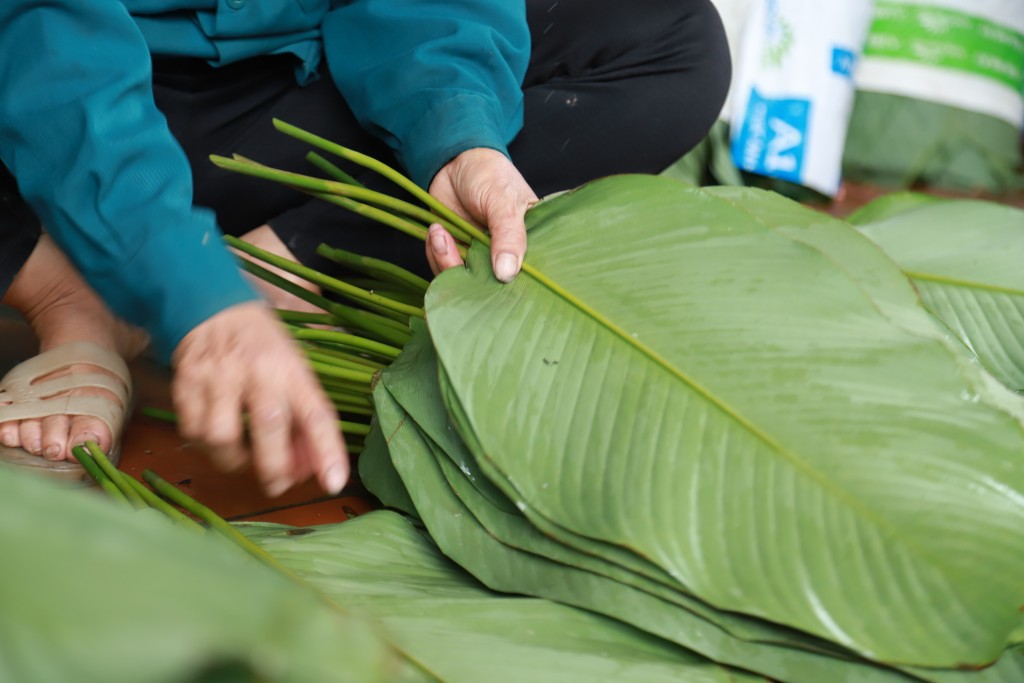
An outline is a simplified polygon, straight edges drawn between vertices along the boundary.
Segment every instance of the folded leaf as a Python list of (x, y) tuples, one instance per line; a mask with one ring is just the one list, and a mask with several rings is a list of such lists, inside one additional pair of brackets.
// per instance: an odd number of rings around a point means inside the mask
[(385, 506), (415, 516), (415, 509), (407, 491), (392, 463), (389, 454), (385, 436), (381, 431), (378, 421), (375, 416), (371, 423), (371, 430), (365, 441), (364, 450), (359, 455), (357, 463), (360, 482)]
[(845, 661), (807, 651), (742, 640), (688, 610), (604, 576), (558, 563), (542, 556), (515, 550), (492, 538), (450, 488), (441, 471), (442, 461), (433, 457), (427, 442), (393, 399), (379, 387), (376, 395), (383, 422), (393, 425), (392, 456), (404, 479), (418, 482), (410, 491), (432, 536), (445, 553), (493, 589), (537, 595), (608, 615), (721, 662), (754, 671), (786, 683), (899, 683), (910, 680), (896, 672), (873, 666)]

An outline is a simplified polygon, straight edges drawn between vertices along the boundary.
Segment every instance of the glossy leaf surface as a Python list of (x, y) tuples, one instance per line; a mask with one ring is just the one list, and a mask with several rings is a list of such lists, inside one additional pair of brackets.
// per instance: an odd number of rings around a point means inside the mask
[(901, 267), (917, 288), (926, 307), (954, 331), (977, 355), (982, 364), (997, 378), (1013, 390), (1024, 391), (1024, 237), (1024, 211), (983, 201), (948, 201), (915, 207), (861, 226), (860, 230), (884, 249)]
[(1016, 625), (1023, 594), (1018, 570), (1024, 565), (1024, 441), (1014, 413), (977, 399), (984, 379), (936, 337), (895, 323), (851, 274), (857, 271), (759, 221), (731, 203), (660, 178), (618, 176), (546, 202), (531, 212), (531, 263), (539, 274), (501, 287), (490, 275), (486, 252), (475, 247), (467, 269), (446, 272), (428, 292), (427, 319), (443, 366), (465, 411), (465, 428), (526, 506), (576, 534), (621, 546), (658, 565), (708, 603), (797, 627), (885, 662), (933, 666), (981, 665), (997, 659)]
[[(445, 413), (436, 409), (442, 399), (437, 380), (436, 359), (425, 335), (414, 335), (399, 362), (384, 372), (377, 397), (382, 423), (391, 435), (391, 453), (428, 514), (427, 523), (430, 530), (445, 524), (447, 515), (455, 515), (449, 523), (459, 527), (469, 524), (458, 511), (465, 507), (493, 539), (508, 547), (472, 555), (461, 547), (471, 532), (435, 533), (435, 539), (460, 539), (455, 547), (442, 546), (475, 574), (492, 578), (494, 571), (485, 567), (492, 563), (501, 565), (502, 586), (528, 594), (541, 595), (610, 615), (640, 628), (659, 633), (701, 653), (792, 681), (815, 680), (825, 669), (834, 680), (896, 680), (901, 677), (858, 662), (822, 660), (822, 653), (850, 660), (855, 658), (837, 648), (784, 628), (731, 613), (719, 612), (687, 595), (623, 570), (615, 565), (556, 542), (533, 526), (528, 519), (486, 480), (476, 458), (453, 432)], [(520, 578), (514, 572), (519, 563), (536, 564), (531, 555), (552, 560), (545, 572), (527, 572)], [(649, 595), (637, 595), (635, 609), (629, 609), (631, 588)], [(440, 503), (455, 493), (462, 506)], [(735, 641), (786, 645), (775, 649)], [(530, 585), (528, 578), (542, 578), (538, 585)], [(800, 648), (817, 654), (795, 652), (788, 648)], [(626, 597), (620, 600), (608, 600), (612, 594)], [(655, 605), (655, 616), (644, 608)], [(431, 459), (436, 460), (437, 470), (430, 466)], [(515, 549), (526, 559), (516, 558)], [(448, 387), (442, 376), (441, 387)], [(664, 631), (666, 623), (674, 626)]]

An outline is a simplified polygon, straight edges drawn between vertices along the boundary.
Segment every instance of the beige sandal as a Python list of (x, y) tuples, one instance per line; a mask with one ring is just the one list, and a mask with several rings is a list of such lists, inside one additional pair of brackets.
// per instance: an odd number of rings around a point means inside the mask
[[(0, 381), (0, 422), (41, 418), (56, 415), (85, 415), (98, 418), (110, 428), (115, 446), (110, 454), (111, 461), (117, 464), (120, 453), (120, 440), (130, 406), (132, 384), (128, 368), (121, 356), (89, 342), (73, 342), (56, 347), (16, 366)], [(85, 485), (92, 482), (78, 462), (62, 460), (51, 461), (20, 448), (0, 445), (0, 464), (20, 468), (70, 484)], [(42, 381), (38, 379), (67, 368), (73, 365), (93, 365), (107, 372), (75, 373)], [(98, 388), (108, 391), (113, 396), (66, 396), (65, 392), (81, 388)]]

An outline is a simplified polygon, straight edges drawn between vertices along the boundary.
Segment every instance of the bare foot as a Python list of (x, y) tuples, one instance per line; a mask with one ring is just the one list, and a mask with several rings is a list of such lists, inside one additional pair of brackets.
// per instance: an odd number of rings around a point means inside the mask
[[(272, 308), (293, 311), (313, 313), (323, 313), (324, 311), (300, 298), (283, 290), (252, 275), (246, 274), (257, 290), (268, 302)], [(295, 256), (273, 231), (271, 227), (266, 224), (243, 235), (241, 239), (248, 243), (282, 257), (297, 261)], [(268, 264), (250, 257), (236, 250), (232, 250), (237, 256), (251, 260), (267, 270), (316, 294), (322, 293), (319, 287), (299, 277)]]
[[(33, 329), (40, 342), (40, 353), (63, 344), (78, 341), (87, 341), (114, 352), (129, 361), (144, 349), (149, 340), (144, 333), (118, 320), (82, 279), (48, 236), (44, 235), (5, 295), (3, 302), (21, 313)], [(0, 443), (9, 447), (17, 447), (50, 460), (73, 460), (70, 449), (88, 440), (96, 440), (106, 451), (111, 448), (113, 437), (106, 423), (93, 417), (54, 415), (47, 418), (0, 423)], [(95, 366), (82, 364), (73, 366), (50, 376), (98, 372)], [(66, 393), (77, 395), (103, 395), (114, 398), (109, 392), (101, 389), (79, 389)]]

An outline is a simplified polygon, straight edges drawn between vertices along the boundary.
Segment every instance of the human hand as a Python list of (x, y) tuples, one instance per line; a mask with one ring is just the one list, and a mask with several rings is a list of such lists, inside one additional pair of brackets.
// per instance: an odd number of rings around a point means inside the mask
[[(187, 334), (173, 353), (172, 398), (179, 417), (179, 430), (184, 437), (208, 451), (215, 464), (226, 470), (237, 470), (251, 461), (267, 495), (276, 496), (315, 473), (322, 487), (331, 494), (341, 491), (349, 475), (348, 456), (337, 425), (337, 416), (308, 365), (268, 308), (260, 301), (231, 306), (200, 324)], [(249, 413), (247, 442), (242, 415)]]
[[(473, 148), (458, 155), (437, 173), (430, 185), (428, 192), (461, 216), (488, 229), (492, 239), (491, 247), (492, 267), (496, 277), (503, 282), (510, 282), (520, 270), (526, 252), (527, 242), (524, 218), (526, 211), (539, 199), (509, 159), (503, 153), (487, 148)], [(430, 227), (426, 250), (428, 261), (435, 274), (462, 263), (453, 238), (438, 224)]]

